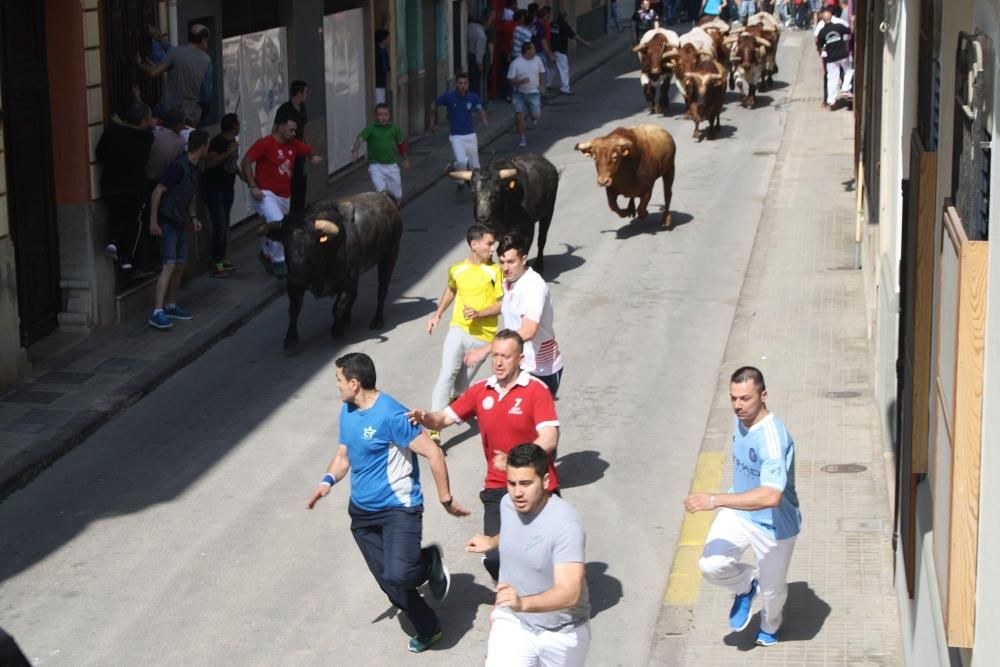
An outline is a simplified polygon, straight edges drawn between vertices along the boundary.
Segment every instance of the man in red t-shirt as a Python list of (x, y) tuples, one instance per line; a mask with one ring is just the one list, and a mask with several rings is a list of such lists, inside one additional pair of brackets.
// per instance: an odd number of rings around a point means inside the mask
[[(450, 425), (477, 417), (487, 467), (484, 488), (479, 495), (484, 506), (484, 534), (491, 537), (500, 533), (500, 502), (507, 491), (506, 462), (508, 452), (519, 444), (534, 443), (542, 447), (549, 456), (549, 492), (557, 491), (559, 486), (553, 457), (558, 441), (559, 423), (551, 393), (544, 383), (521, 369), (523, 354), (523, 340), (516, 332), (506, 329), (496, 333), (491, 346), (494, 376), (474, 384), (448, 407), (434, 412), (415, 410), (409, 413), (412, 422), (439, 431)], [(495, 550), (484, 555), (484, 565), (495, 581), (499, 575), (499, 553)]]
[[(296, 139), (297, 121), (289, 116), (279, 116), (276, 120), (271, 135), (262, 138), (252, 145), (242, 160), (242, 168), (245, 179), (251, 189), (254, 208), (268, 226), (280, 224), (289, 210), (290, 202), (292, 172), (297, 157), (310, 156), (313, 164), (321, 162), (323, 157), (315, 155), (310, 146)], [(281, 242), (262, 236), (261, 258), (276, 278), (283, 279), (286, 275), (284, 249)]]

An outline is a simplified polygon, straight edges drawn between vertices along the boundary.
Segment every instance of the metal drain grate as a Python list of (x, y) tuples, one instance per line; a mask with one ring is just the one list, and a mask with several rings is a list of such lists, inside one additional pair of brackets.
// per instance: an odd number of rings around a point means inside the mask
[(821, 472), (838, 474), (847, 473), (858, 473), (866, 471), (867, 467), (860, 464), (852, 463), (847, 463), (843, 464), (831, 464), (820, 467)]
[(838, 391), (834, 391), (828, 392), (826, 394), (827, 397), (836, 399), (849, 398), (856, 398), (862, 396), (861, 392), (857, 391), (847, 390), (842, 390)]

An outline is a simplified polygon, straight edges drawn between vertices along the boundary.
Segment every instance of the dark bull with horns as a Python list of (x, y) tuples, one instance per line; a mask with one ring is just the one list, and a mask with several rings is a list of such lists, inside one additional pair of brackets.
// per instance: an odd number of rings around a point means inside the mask
[(516, 232), (523, 238), (529, 249), (534, 237), (534, 225), (538, 222), (538, 253), (532, 268), (541, 273), (544, 268), (543, 252), (554, 211), (557, 193), (559, 173), (555, 166), (541, 155), (526, 154), (507, 158), (497, 159), (487, 168), (471, 171), (453, 171), (448, 174), (451, 178), (469, 182), (471, 188), (475, 221), (492, 229), (498, 237), (510, 232)]

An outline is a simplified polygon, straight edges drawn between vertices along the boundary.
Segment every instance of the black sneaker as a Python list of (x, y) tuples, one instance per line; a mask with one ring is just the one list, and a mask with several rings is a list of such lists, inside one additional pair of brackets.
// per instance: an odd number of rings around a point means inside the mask
[(442, 600), (447, 597), (450, 587), (450, 574), (448, 568), (444, 565), (441, 547), (437, 544), (433, 544), (428, 547), (428, 554), (430, 558), (430, 570), (428, 579), (429, 589), (432, 596), (437, 600)]

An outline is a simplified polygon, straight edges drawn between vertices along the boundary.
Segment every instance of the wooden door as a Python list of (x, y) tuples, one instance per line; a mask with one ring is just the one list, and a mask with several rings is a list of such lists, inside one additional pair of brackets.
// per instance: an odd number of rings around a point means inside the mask
[(132, 86), (138, 84), (143, 100), (153, 107), (158, 102), (160, 94), (160, 80), (141, 75), (136, 66), (136, 54), (146, 57), (150, 56), (152, 42), (147, 27), (156, 24), (156, 0), (105, 0), (102, 13), (104, 37), (103, 46), (108, 112), (123, 113), (127, 104), (133, 99)]
[(4, 131), (9, 218), (15, 256), (21, 342), (26, 348), (55, 329), (60, 308), (58, 233), (52, 170), (52, 149), (43, 3), (33, 0), (0, 0), (0, 75), (3, 85)]

